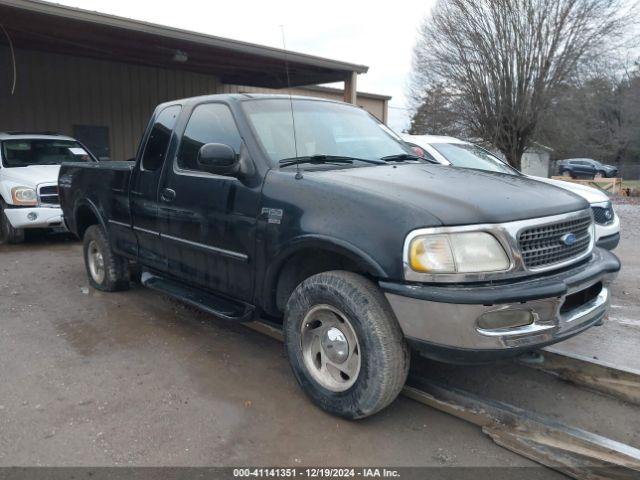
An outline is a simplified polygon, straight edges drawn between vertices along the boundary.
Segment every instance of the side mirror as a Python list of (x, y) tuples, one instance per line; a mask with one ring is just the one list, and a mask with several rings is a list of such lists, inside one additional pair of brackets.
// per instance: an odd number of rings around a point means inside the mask
[(202, 146), (198, 152), (197, 163), (200, 170), (214, 174), (232, 176), (238, 172), (239, 164), (238, 157), (233, 149), (229, 146), (225, 144), (215, 143), (209, 143)]

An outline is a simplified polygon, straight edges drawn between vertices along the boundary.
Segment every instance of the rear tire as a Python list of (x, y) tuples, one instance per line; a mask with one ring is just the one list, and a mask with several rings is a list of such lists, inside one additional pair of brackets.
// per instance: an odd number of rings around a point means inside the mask
[(129, 279), (129, 267), (127, 259), (116, 254), (112, 251), (107, 237), (103, 229), (98, 225), (92, 225), (86, 230), (83, 240), (83, 246), (85, 265), (91, 286), (99, 290), (111, 292), (125, 290), (129, 289), (130, 284)]
[(284, 324), (285, 345), (293, 372), (303, 391), (321, 408), (332, 414), (351, 419), (365, 418), (386, 407), (398, 396), (406, 381), (410, 360), (409, 351), (402, 332), (393, 312), (382, 292), (369, 280), (354, 273), (342, 271), (332, 271), (315, 275), (307, 279), (296, 288), (287, 303)]
[(5, 203), (0, 201), (0, 244), (16, 244), (23, 243), (25, 239), (25, 230), (14, 228), (5, 213), (6, 205)]

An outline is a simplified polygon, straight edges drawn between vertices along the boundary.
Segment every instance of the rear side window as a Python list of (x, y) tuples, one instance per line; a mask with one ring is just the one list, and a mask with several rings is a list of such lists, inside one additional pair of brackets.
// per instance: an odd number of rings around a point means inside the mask
[(182, 138), (177, 158), (178, 167), (187, 170), (199, 170), (197, 163), (198, 154), (201, 147), (208, 143), (220, 143), (232, 147), (237, 154), (240, 150), (241, 138), (231, 112), (228, 107), (222, 104), (204, 104), (196, 107), (189, 120)]
[(168, 107), (161, 111), (157, 117), (146, 144), (142, 160), (142, 169), (148, 171), (154, 171), (160, 169), (163, 164), (169, 144), (172, 132), (181, 109), (179, 105)]

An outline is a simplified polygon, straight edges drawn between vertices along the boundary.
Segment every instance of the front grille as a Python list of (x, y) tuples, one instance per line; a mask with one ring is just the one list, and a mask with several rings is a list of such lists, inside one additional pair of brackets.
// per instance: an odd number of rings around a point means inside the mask
[(594, 218), (595, 223), (602, 225), (608, 225), (614, 221), (614, 214), (612, 206), (610, 204), (606, 206), (596, 206), (592, 207)]
[(59, 200), (58, 185), (46, 185), (40, 187), (38, 191), (38, 195), (40, 204), (45, 205), (59, 205)]
[[(551, 224), (523, 229), (518, 238), (519, 244), (524, 264), (528, 268), (540, 268), (564, 262), (581, 256), (586, 253), (590, 246), (591, 240), (591, 225), (592, 221), (590, 215)], [(575, 243), (568, 245), (563, 241), (563, 237), (571, 232), (575, 237)]]

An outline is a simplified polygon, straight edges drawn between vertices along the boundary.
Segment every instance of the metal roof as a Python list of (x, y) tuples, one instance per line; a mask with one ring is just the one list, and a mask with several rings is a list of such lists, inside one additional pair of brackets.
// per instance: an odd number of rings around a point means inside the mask
[[(150, 23), (36, 0), (0, 0), (0, 20), (9, 34), (15, 47), (96, 58), (173, 69), (186, 70), (215, 75), (224, 83), (273, 88), (286, 87), (285, 55), (289, 68), (291, 86), (298, 86), (343, 81), (350, 72), (365, 73), (369, 67), (324, 58)], [(7, 44), (4, 35), (0, 35), (0, 42)]]

